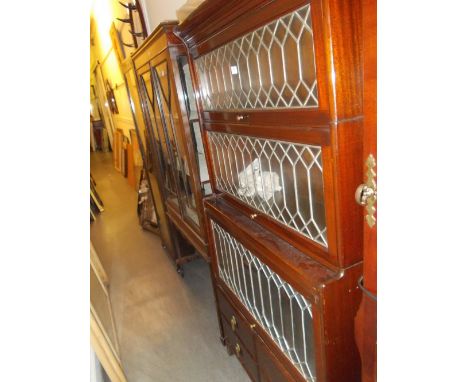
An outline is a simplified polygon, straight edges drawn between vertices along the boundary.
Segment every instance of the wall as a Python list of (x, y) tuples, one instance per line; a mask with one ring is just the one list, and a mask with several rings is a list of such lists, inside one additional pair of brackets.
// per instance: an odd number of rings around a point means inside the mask
[[(124, 41), (131, 42), (130, 34), (126, 30), (129, 26), (118, 21), (114, 21), (116, 17), (128, 18), (126, 9), (119, 4), (117, 0), (92, 0), (91, 19), (91, 38), (94, 44), (91, 47), (91, 61), (90, 65), (91, 70), (95, 67), (97, 60), (101, 64), (104, 80), (108, 80), (113, 89), (119, 112), (118, 114), (112, 114), (112, 121), (115, 128), (121, 128), (126, 136), (130, 139), (130, 130), (134, 128), (133, 120), (123, 77), (119, 67), (117, 58), (113, 48), (109, 32), (113, 21), (118, 30), (122, 33)], [(176, 10), (186, 2), (186, 0), (140, 0), (147, 26), (149, 35), (161, 21), (176, 19)]]
[(187, 0), (139, 0), (143, 10), (147, 25), (149, 34), (155, 29), (160, 22), (170, 20), (177, 20), (176, 14), (176, 10), (182, 6)]
[[(113, 21), (116, 17), (127, 18), (126, 10), (118, 4), (117, 0), (94, 0), (92, 5), (91, 16), (91, 39), (93, 43), (91, 46), (91, 63), (90, 70), (94, 69), (98, 60), (100, 64), (104, 80), (108, 80), (113, 90), (119, 112), (118, 114), (112, 114), (112, 120), (114, 127), (122, 129), (125, 135), (130, 139), (130, 130), (134, 128), (132, 116), (124, 81), (115, 52), (113, 48), (109, 32)], [(115, 25), (121, 27), (121, 23), (116, 20)], [(94, 74), (90, 73), (91, 77)]]

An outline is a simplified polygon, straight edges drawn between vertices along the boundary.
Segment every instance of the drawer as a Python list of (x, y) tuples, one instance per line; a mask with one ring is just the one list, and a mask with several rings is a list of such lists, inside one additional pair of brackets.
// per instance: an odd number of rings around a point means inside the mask
[(292, 377), (285, 369), (273, 354), (258, 336), (256, 341), (257, 355), (257, 359), (260, 378), (260, 382), (298, 382), (298, 380)]
[(228, 322), (225, 317), (222, 317), (222, 322), (224, 330), (226, 337), (226, 345), (228, 348), (230, 353), (234, 354), (242, 365), (251, 379), (251, 380), (256, 382), (259, 381), (258, 370), (257, 364), (252, 356), (246, 348), (244, 343), (242, 341), (232, 330)]
[(233, 307), (224, 294), (220, 289), (217, 289), (219, 306), (222, 315), (225, 320), (223, 324), (225, 327), (225, 334), (231, 332), (242, 341), (247, 350), (252, 354), (255, 354), (255, 347), (253, 334), (249, 324), (242, 314), (240, 313)]

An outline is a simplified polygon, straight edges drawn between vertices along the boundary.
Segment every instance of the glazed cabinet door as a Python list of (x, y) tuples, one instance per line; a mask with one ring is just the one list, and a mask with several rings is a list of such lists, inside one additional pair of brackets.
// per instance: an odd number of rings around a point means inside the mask
[(181, 123), (176, 104), (177, 99), (170, 63), (164, 53), (162, 57), (156, 58), (151, 68), (157, 101), (156, 117), (164, 132), (167, 137), (167, 149), (172, 157), (174, 165), (172, 169), (173, 175), (176, 181), (179, 194), (180, 209), (183, 217), (193, 225), (199, 227), (199, 221), (196, 200), (194, 190), (194, 184), (189, 161), (187, 156), (183, 134), (180, 128)]
[(137, 72), (140, 88), (140, 92), (142, 99), (142, 104), (146, 122), (147, 130), (158, 156), (157, 164), (160, 181), (159, 183), (167, 205), (175, 209), (179, 209), (179, 201), (174, 166), (175, 159), (171, 154), (168, 135), (158, 120), (159, 111), (153, 83), (153, 76), (150, 65), (146, 65)]
[[(196, 72), (199, 80), (201, 103), (206, 121), (243, 122), (280, 122), (291, 115), (291, 109), (300, 110), (317, 119), (317, 115), (327, 110), (327, 101), (324, 81), (318, 81), (319, 74), (323, 69), (323, 60), (317, 60), (315, 55), (316, 45), (320, 50), (320, 23), (314, 23), (311, 4), (303, 1), (291, 1), (267, 8), (244, 14), (236, 26), (231, 26), (222, 34), (213, 37), (209, 43), (201, 43), (197, 50), (199, 54), (194, 60)], [(240, 22), (244, 31), (239, 31)]]
[(177, 54), (176, 58), (177, 64), (178, 74), (175, 79), (179, 79), (180, 83), (179, 102), (186, 127), (186, 132), (188, 136), (188, 148), (193, 154), (195, 161), (195, 166), (196, 172), (200, 186), (202, 197), (208, 196), (212, 194), (207, 164), (201, 127), (201, 122), (198, 111), (196, 102), (196, 98), (193, 86), (192, 76), (189, 63), (189, 57), (185, 54)]
[(124, 74), (124, 78), (128, 91), (129, 100), (131, 104), (135, 122), (138, 142), (144, 163), (144, 167), (149, 181), (151, 193), (160, 223), (160, 232), (163, 244), (169, 251), (172, 255), (174, 251), (165, 211), (162, 194), (159, 185), (161, 183), (159, 166), (161, 161), (160, 155), (160, 148), (156, 145), (157, 141), (154, 138), (154, 131), (152, 131), (153, 126), (151, 122), (147, 122), (146, 118), (150, 116), (142, 112), (138, 85), (134, 71), (129, 68)]

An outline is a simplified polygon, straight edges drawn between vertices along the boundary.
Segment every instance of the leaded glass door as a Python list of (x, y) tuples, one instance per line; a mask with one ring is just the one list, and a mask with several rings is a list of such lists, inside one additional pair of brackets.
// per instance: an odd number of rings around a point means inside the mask
[(179, 194), (180, 208), (182, 215), (193, 225), (198, 227), (199, 221), (195, 195), (193, 178), (185, 147), (185, 141), (180, 126), (180, 122), (176, 104), (177, 100), (174, 83), (173, 83), (171, 70), (167, 60), (164, 60), (152, 66), (151, 71), (155, 95), (157, 100), (156, 117), (166, 137), (166, 147), (173, 159), (172, 174), (175, 180)]
[(196, 169), (198, 173), (198, 179), (200, 183), (202, 194), (202, 196), (207, 196), (212, 193), (205, 153), (205, 150), (202, 136), (201, 125), (196, 104), (195, 93), (193, 88), (192, 79), (188, 59), (186, 55), (182, 55), (177, 57), (177, 60), (183, 99), (183, 105), (185, 108), (189, 129), (189, 141), (193, 149), (196, 165)]
[(168, 137), (161, 125), (160, 117), (158, 121), (158, 112), (157, 99), (155, 95), (152, 78), (152, 74), (149, 67), (147, 71), (140, 75), (140, 85), (142, 92), (142, 99), (146, 116), (146, 122), (148, 134), (159, 155), (157, 161), (155, 155), (151, 156), (152, 162), (151, 166), (155, 169), (158, 165), (162, 186), (166, 200), (173, 204), (175, 208), (178, 208), (179, 202), (176, 181), (172, 170), (174, 159), (171, 154), (171, 150), (168, 149)]

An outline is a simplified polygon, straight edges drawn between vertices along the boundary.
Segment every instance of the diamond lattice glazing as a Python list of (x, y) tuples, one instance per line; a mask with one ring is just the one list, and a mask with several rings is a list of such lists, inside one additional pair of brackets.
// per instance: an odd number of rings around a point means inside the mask
[(311, 21), (310, 6), (306, 5), (218, 48), (196, 59), (195, 65), (201, 84), (201, 99), (205, 110), (226, 110), (298, 107), (318, 107), (318, 97), (313, 36)]
[(327, 238), (325, 214), (323, 184), (323, 174), (321, 152), (321, 147), (253, 137), (209, 131), (208, 133), (216, 185), (219, 190), (226, 192), (327, 248)]
[(308, 381), (315, 381), (315, 366), (312, 317), (311, 304), (287, 283), (220, 226), (212, 221), (212, 226), (214, 234), (216, 255), (220, 277), (267, 332), (286, 355)]

